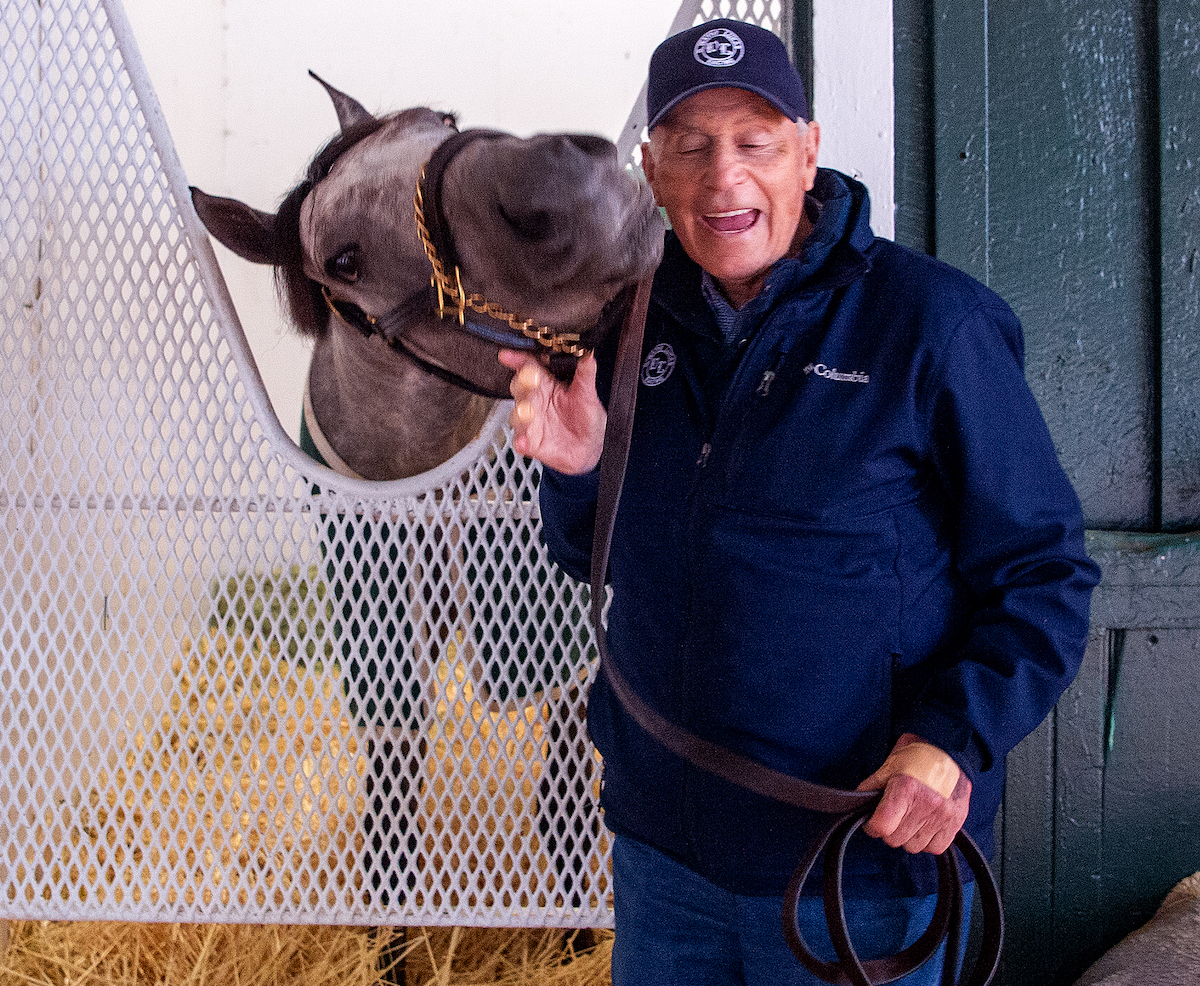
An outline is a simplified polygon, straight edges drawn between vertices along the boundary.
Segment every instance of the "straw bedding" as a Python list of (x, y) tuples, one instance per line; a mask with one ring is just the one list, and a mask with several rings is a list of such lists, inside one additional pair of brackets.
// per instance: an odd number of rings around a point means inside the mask
[(269, 986), (369, 986), (388, 979), (387, 963), (403, 963), (390, 973), (390, 981), (411, 986), (463, 986), (485, 984), (540, 986), (609, 986), (611, 932), (579, 934), (551, 929), (412, 928), (406, 936), (352, 927), (99, 923), (20, 921), (9, 924), (9, 942), (0, 964), (0, 986), (43, 984), (55, 986)]
[[(166, 674), (164, 707), (138, 721), (119, 756), (58, 807), (73, 851), (84, 854), (86, 872), (60, 874), (65, 893), (123, 903), (129, 882), (135, 904), (145, 884), (152, 901), (256, 904), (354, 903), (362, 893), (365, 750), (352, 725), (329, 642), (306, 654), (284, 652), (280, 622), (328, 619), (329, 603), (297, 569), (261, 586), (240, 578), (214, 588), (214, 595), (251, 600), (249, 605), (222, 608), (196, 640), (186, 639)], [(411, 928), (405, 933), (359, 927), (22, 921), (0, 922), (0, 986), (288, 986), (371, 986), (378, 982), (423, 986), (498, 984), (537, 986), (608, 986), (612, 933), (543, 929)], [(487, 843), (498, 815), (527, 821), (548, 739), (542, 732), (549, 710), (527, 702), (473, 716), (472, 683), (453, 641), (431, 696), (437, 708), (424, 780), (426, 841), (462, 826)], [(167, 827), (210, 833), (210, 841), (181, 852), (152, 838)], [(305, 869), (334, 876), (303, 899), (290, 877)], [(288, 781), (281, 796), (256, 782), (282, 774)], [(469, 806), (479, 801), (494, 803), (482, 822)], [(167, 802), (187, 805), (178, 819), (163, 816)], [(606, 876), (593, 873), (594, 892), (605, 892)]]

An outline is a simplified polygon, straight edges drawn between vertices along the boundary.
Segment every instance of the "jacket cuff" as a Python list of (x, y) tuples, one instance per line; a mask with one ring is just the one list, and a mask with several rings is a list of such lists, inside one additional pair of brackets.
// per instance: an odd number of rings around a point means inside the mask
[(980, 744), (977, 735), (968, 722), (960, 716), (940, 707), (927, 705), (918, 705), (899, 718), (896, 724), (896, 736), (911, 733), (942, 750), (954, 759), (973, 785), (977, 785), (981, 775), (990, 770), (994, 760)]
[(542, 482), (548, 482), (553, 485), (557, 493), (565, 499), (573, 501), (584, 502), (595, 499), (599, 482), (599, 464), (588, 472), (580, 474), (571, 474), (563, 473), (543, 465), (542, 470)]

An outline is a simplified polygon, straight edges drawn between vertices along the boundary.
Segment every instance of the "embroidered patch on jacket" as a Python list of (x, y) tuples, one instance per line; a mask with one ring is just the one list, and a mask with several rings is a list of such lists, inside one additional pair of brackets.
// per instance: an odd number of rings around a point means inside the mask
[(822, 363), (811, 363), (803, 368), (806, 375), (813, 374), (833, 381), (863, 384), (870, 384), (870, 375), (861, 371), (846, 372)]
[(676, 355), (670, 344), (662, 343), (657, 345), (651, 350), (642, 364), (640, 376), (641, 382), (648, 387), (658, 386), (667, 380), (673, 371), (676, 361)]

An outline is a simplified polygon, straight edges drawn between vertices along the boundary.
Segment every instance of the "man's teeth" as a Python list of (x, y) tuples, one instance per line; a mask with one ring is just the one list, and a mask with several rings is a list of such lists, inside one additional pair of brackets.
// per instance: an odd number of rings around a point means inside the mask
[(733, 234), (743, 232), (753, 227), (757, 222), (759, 213), (757, 209), (749, 208), (748, 209), (734, 210), (705, 215), (704, 220), (710, 228), (718, 232)]

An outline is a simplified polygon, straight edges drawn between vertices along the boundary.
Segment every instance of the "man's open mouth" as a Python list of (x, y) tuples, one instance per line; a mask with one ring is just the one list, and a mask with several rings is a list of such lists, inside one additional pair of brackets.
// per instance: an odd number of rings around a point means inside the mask
[(743, 231), (753, 226), (756, 222), (760, 213), (758, 209), (743, 209), (705, 215), (701, 218), (708, 226), (716, 231), (724, 233), (734, 233)]

